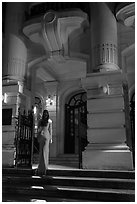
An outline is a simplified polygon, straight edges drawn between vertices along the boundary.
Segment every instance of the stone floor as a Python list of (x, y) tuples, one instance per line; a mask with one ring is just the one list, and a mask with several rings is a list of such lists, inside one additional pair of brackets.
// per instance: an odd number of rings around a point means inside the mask
[[(79, 169), (75, 167), (71, 167), (63, 165), (58, 165), (54, 164), (56, 165), (52, 164), (49, 164), (49, 168), (47, 169)], [(36, 169), (38, 166), (38, 164), (33, 164), (32, 167), (32, 169)]]

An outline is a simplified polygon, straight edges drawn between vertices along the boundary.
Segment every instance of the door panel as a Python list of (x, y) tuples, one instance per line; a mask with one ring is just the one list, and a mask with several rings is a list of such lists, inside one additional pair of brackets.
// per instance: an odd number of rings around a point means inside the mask
[(87, 102), (85, 96), (83, 96), (87, 93), (79, 93), (81, 94), (74, 95), (69, 102), (69, 103), (65, 105), (65, 138), (64, 153), (77, 154), (79, 154), (79, 158), (82, 158), (82, 151), (84, 151), (85, 147), (86, 145), (87, 147)]

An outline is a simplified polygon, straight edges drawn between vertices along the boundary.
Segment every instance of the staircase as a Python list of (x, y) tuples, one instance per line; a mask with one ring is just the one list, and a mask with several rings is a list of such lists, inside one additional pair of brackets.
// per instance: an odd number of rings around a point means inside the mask
[[(54, 165), (63, 166), (75, 168), (79, 168), (79, 155), (77, 154), (62, 154), (60, 155), (56, 156), (58, 157), (50, 157), (49, 162), (49, 164)], [(33, 160), (34, 164), (38, 164), (39, 156), (38, 154), (34, 154), (34, 156)]]
[(66, 166), (76, 168), (80, 167), (79, 166), (79, 156), (76, 154), (61, 154), (63, 155), (59, 155), (58, 157), (51, 157), (49, 163), (52, 164), (56, 165), (60, 165), (63, 166), (61, 165), (68, 167)]
[(34, 174), (34, 170), (30, 169), (3, 168), (2, 187), (3, 202), (29, 202), (36, 201), (59, 202), (90, 202), (88, 201), (97, 202), (135, 202), (135, 171), (100, 171), (72, 169), (49, 169), (46, 176), (42, 177), (36, 176)]

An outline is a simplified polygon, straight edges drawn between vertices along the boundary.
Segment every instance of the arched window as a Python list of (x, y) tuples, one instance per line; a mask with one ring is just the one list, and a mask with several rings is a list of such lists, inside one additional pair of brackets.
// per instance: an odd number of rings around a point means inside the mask
[(80, 157), (81, 153), (87, 145), (87, 97), (85, 92), (81, 92), (74, 95), (70, 98), (67, 104), (65, 104), (65, 137), (64, 152), (66, 153), (75, 154), (79, 154)]

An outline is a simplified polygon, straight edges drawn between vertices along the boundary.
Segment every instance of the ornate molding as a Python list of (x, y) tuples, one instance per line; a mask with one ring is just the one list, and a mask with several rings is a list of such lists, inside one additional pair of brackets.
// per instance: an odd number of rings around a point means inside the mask
[(63, 46), (61, 41), (59, 37), (60, 37), (58, 32), (57, 31), (57, 15), (54, 11), (50, 11), (46, 13), (43, 18), (42, 23), (42, 36), (44, 40), (44, 47), (47, 53), (52, 56), (53, 55), (61, 55), (59, 54), (63, 52)]
[(135, 28), (135, 4), (133, 1), (133, 3), (126, 5), (118, 10), (116, 14), (116, 17), (118, 21), (123, 23), (124, 25), (129, 26)]
[(65, 61), (65, 57), (69, 57), (69, 38), (70, 34), (72, 39), (74, 31), (80, 33), (83, 31), (83, 28), (88, 25), (88, 20), (87, 14), (80, 10), (67, 11), (63, 12), (56, 12), (51, 10), (44, 14), (43, 18), (36, 19), (32, 21), (28, 22), (28, 23), (23, 29), (24, 34), (32, 41), (36, 43), (40, 43), (45, 48), (46, 54), (49, 58), (54, 58), (55, 60), (56, 61), (61, 62)]
[(70, 34), (78, 29), (82, 29), (82, 23), (87, 20), (87, 15), (81, 11), (76, 11), (58, 12), (50, 11), (45, 14), (45, 15), (42, 22), (42, 34), (44, 41), (44, 46), (46, 51), (49, 55), (51, 57), (55, 58), (55, 60), (63, 61), (65, 59), (64, 57), (69, 55), (68, 40)]

